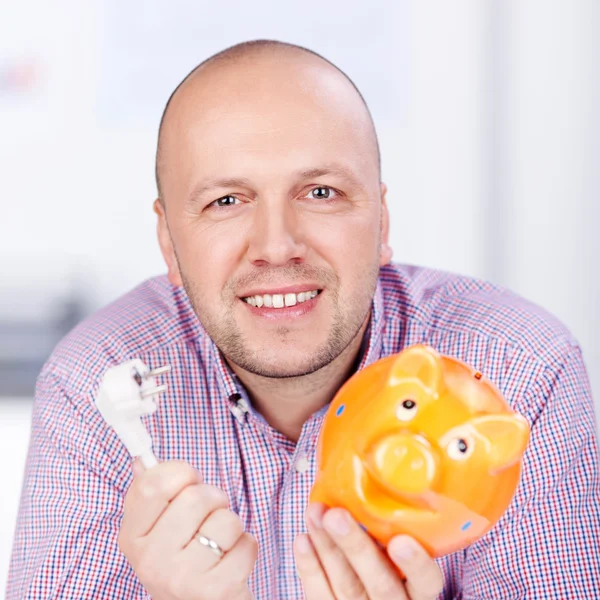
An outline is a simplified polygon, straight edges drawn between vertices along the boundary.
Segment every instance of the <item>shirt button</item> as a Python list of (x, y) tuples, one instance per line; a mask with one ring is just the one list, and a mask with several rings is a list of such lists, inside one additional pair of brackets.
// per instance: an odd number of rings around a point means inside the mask
[(305, 456), (303, 456), (298, 459), (295, 464), (295, 470), (299, 473), (303, 473), (307, 471), (309, 469), (310, 465), (309, 459)]

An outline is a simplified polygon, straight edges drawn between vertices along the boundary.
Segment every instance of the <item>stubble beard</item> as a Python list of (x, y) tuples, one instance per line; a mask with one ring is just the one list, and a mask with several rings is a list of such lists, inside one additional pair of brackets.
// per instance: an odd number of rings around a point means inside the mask
[[(333, 321), (326, 341), (315, 349), (314, 353), (293, 366), (278, 364), (276, 360), (266, 360), (264, 352), (252, 349), (236, 322), (234, 308), (239, 299), (231, 292), (231, 288), (240, 287), (236, 282), (226, 286), (222, 297), (230, 299), (224, 314), (217, 316), (204, 309), (208, 303), (203, 301), (197, 285), (180, 270), (185, 291), (201, 324), (222, 354), (230, 361), (248, 372), (267, 378), (292, 378), (311, 374), (325, 367), (341, 355), (356, 337), (369, 314), (380, 266), (376, 265), (357, 282), (354, 293), (344, 301), (347, 308), (345, 315), (341, 308), (339, 293), (339, 279), (331, 272), (302, 265), (280, 269), (279, 273), (285, 273), (287, 269), (291, 280), (295, 276), (318, 272), (320, 276), (319, 281), (328, 281), (326, 288), (333, 310)], [(276, 335), (280, 341), (291, 336), (292, 331), (283, 325), (277, 329)]]

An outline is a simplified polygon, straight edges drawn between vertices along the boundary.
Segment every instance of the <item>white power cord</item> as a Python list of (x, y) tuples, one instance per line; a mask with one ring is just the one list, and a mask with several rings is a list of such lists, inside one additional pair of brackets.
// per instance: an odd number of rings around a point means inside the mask
[(155, 377), (170, 371), (170, 365), (152, 370), (139, 359), (134, 359), (107, 370), (103, 377), (95, 403), (104, 420), (112, 427), (125, 445), (131, 456), (140, 458), (145, 468), (150, 468), (159, 464), (152, 450), (152, 440), (141, 420), (142, 416), (154, 413), (157, 409), (156, 396), (167, 389), (167, 385), (157, 385)]

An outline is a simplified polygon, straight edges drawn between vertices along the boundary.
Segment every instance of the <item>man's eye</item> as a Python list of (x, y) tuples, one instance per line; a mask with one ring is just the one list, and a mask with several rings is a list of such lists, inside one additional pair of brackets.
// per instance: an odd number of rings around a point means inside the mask
[(309, 192), (314, 199), (324, 200), (331, 199), (337, 193), (333, 189), (326, 186), (320, 186), (315, 188), (314, 188)]
[(240, 200), (232, 195), (228, 195), (223, 197), (216, 200), (208, 205), (210, 207), (227, 207), (235, 205)]

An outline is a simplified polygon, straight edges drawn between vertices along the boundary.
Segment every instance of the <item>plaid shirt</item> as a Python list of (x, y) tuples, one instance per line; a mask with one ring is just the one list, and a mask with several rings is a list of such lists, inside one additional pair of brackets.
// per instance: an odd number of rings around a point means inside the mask
[[(259, 557), (249, 583), (257, 599), (303, 598), (301, 584), (295, 570), (292, 548), (294, 537), (305, 531), (304, 512), (315, 471), (315, 445), (326, 407), (308, 419), (296, 444), (274, 429), (249, 404), (244, 390), (200, 325), (182, 288), (173, 288), (163, 276), (148, 281), (78, 326), (55, 350), (38, 379), (28, 460), (9, 576), (7, 599), (42, 598), (145, 599), (150, 598), (116, 544), (124, 499), (132, 479), (131, 460), (120, 440), (104, 423), (93, 403), (102, 375), (109, 367), (137, 356), (152, 367), (170, 364), (173, 371), (162, 379), (170, 387), (157, 412), (146, 420), (159, 460), (182, 459), (199, 469), (207, 482), (224, 488), (232, 507), (259, 543)], [(510, 507), (495, 527), (471, 547), (437, 560), (446, 578), (442, 598), (485, 599), (600, 598), (600, 478), (596, 427), (590, 388), (579, 348), (566, 329), (546, 312), (503, 289), (481, 281), (417, 267), (393, 265), (382, 268), (359, 368), (416, 343), (428, 343), (440, 352), (461, 359), (488, 376), (533, 428), (518, 491)], [(239, 394), (248, 404), (248, 413), (240, 409)]]

